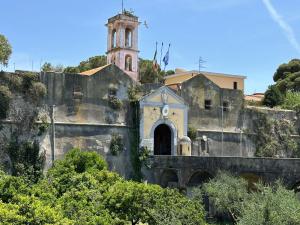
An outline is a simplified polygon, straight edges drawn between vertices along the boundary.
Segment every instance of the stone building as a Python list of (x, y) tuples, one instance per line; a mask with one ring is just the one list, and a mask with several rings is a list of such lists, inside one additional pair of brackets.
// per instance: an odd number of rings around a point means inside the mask
[[(48, 93), (44, 102), (47, 107), (55, 106), (55, 137), (48, 131), (41, 139), (41, 147), (46, 153), (47, 163), (46, 168), (50, 167), (53, 159), (59, 159), (69, 150), (74, 147), (89, 151), (96, 151), (106, 159), (111, 170), (115, 170), (128, 179), (133, 173), (131, 158), (132, 138), (132, 133), (136, 128), (139, 132), (138, 147), (147, 147), (152, 155), (194, 156), (241, 156), (252, 157), (256, 149), (250, 134), (244, 131), (251, 128), (251, 120), (256, 117), (256, 112), (244, 107), (244, 76), (238, 76), (215, 73), (179, 71), (174, 75), (166, 77), (165, 84), (139, 84), (138, 80), (138, 28), (139, 22), (136, 16), (125, 11), (109, 19), (107, 24), (108, 30), (107, 55), (108, 65), (77, 74), (55, 73), (40, 73), (40, 79), (45, 84)], [(118, 155), (114, 155), (109, 151), (114, 134), (121, 135), (123, 142), (123, 150)], [(136, 86), (140, 87), (138, 109), (131, 107), (129, 91)], [(291, 111), (277, 111), (269, 116), (293, 120), (296, 114)], [(190, 129), (195, 130), (195, 137), (191, 140), (189, 133)], [(133, 120), (134, 115), (138, 115), (137, 125)]]

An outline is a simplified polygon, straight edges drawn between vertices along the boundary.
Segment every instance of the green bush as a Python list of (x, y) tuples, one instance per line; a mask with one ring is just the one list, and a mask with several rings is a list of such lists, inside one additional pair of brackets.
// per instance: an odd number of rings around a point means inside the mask
[(47, 90), (44, 84), (40, 82), (34, 82), (31, 86), (29, 90), (30, 95), (31, 99), (35, 101), (35, 102), (39, 102), (40, 100), (46, 96), (47, 92)]
[(0, 120), (3, 119), (5, 119), (7, 116), (12, 95), (8, 87), (4, 86), (0, 86)]
[(121, 135), (114, 133), (113, 132), (111, 141), (110, 146), (110, 150), (111, 154), (116, 156), (117, 155), (121, 152), (123, 151), (124, 147), (123, 143), (123, 139), (122, 139)]
[(130, 102), (134, 102), (138, 100), (138, 94), (140, 90), (140, 87), (138, 86), (132, 86), (128, 88), (127, 92), (128, 98)]
[(34, 82), (38, 82), (39, 80), (39, 75), (36, 73), (25, 73), (24, 75), (23, 73), (21, 77), (23, 78), (22, 87), (23, 85), (22, 89), (25, 94), (31, 87)]
[(284, 101), (282, 105), (282, 107), (286, 109), (298, 111), (300, 108), (300, 92), (296, 92), (288, 91), (286, 94)]
[(109, 105), (112, 109), (119, 110), (120, 110), (123, 104), (122, 105), (122, 101), (115, 96), (109, 96), (108, 101)]
[(263, 105), (265, 105), (272, 108), (275, 106), (280, 105), (284, 102), (283, 101), (284, 97), (280, 91), (277, 86), (273, 85), (271, 85), (266, 92), (263, 101)]
[(193, 127), (190, 127), (189, 125), (188, 132), (188, 136), (193, 142), (197, 137), (197, 129)]

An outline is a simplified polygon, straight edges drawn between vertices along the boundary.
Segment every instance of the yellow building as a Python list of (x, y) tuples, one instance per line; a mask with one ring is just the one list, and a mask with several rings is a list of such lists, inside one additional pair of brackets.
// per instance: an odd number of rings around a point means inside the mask
[[(246, 76), (217, 73), (209, 72), (203, 72), (201, 71), (200, 73), (207, 77), (209, 79), (217, 85), (222, 88), (231, 89), (235, 89), (240, 90), (244, 92), (244, 81), (246, 78)], [(175, 69), (175, 74), (171, 75), (165, 77), (165, 85), (166, 85), (173, 89), (177, 89), (180, 88), (181, 83), (192, 78), (193, 77), (199, 74), (199, 72), (200, 71), (187, 71), (180, 69)]]
[(175, 94), (172, 90), (165, 86), (164, 86), (143, 97), (140, 101), (140, 146), (146, 147), (154, 155), (180, 155), (191, 156), (191, 140), (187, 137), (188, 115), (188, 107), (184, 104), (184, 100), (179, 96)]

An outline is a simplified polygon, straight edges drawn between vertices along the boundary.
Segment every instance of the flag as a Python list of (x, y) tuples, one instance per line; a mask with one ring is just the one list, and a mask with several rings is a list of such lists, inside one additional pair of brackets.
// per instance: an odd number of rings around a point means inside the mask
[(157, 41), (156, 43), (156, 48), (153, 60), (153, 69), (156, 70), (158, 69), (157, 58)]
[(163, 61), (165, 65), (165, 67), (168, 65), (169, 61), (169, 53), (170, 45), (171, 45), (170, 43), (166, 54), (163, 59)]

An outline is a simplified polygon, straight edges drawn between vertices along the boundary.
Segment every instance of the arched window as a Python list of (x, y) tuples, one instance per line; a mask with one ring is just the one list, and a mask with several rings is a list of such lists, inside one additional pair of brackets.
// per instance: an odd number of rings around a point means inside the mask
[(116, 34), (116, 30), (114, 29), (112, 32), (111, 40), (111, 44), (112, 48), (115, 48), (117, 44)]
[(125, 60), (125, 70), (130, 71), (132, 71), (132, 57), (130, 55), (126, 55)]
[(132, 47), (132, 30), (128, 28), (126, 28), (125, 33), (125, 47)]

